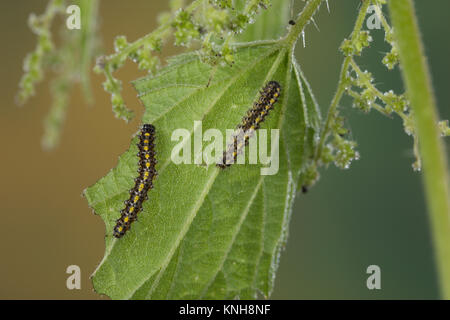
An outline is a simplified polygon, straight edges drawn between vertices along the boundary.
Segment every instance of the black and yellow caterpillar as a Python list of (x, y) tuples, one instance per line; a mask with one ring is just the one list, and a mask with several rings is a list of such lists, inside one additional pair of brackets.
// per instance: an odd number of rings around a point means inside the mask
[(222, 161), (216, 164), (219, 168), (224, 169), (236, 162), (238, 154), (242, 152), (243, 147), (247, 145), (250, 138), (259, 127), (269, 113), (269, 112), (277, 101), (281, 92), (281, 87), (279, 83), (275, 81), (269, 81), (266, 85), (260, 92), (260, 96), (257, 101), (255, 101), (251, 109), (248, 110), (246, 114), (242, 119), (241, 123), (237, 127), (232, 139), (232, 143), (228, 144), (227, 149), (223, 154)]
[(155, 127), (150, 124), (144, 124), (141, 130), (139, 140), (137, 144), (139, 151), (137, 155), (139, 158), (139, 167), (138, 171), (139, 175), (135, 180), (135, 186), (130, 191), (130, 198), (124, 202), (125, 208), (120, 212), (121, 214), (120, 218), (116, 220), (116, 224), (113, 231), (113, 236), (120, 239), (130, 228), (132, 223), (137, 219), (137, 214), (141, 211), (143, 203), (148, 197), (147, 192), (153, 188), (153, 181), (157, 175), (155, 168), (157, 161), (155, 157), (155, 147), (154, 143), (155, 137)]

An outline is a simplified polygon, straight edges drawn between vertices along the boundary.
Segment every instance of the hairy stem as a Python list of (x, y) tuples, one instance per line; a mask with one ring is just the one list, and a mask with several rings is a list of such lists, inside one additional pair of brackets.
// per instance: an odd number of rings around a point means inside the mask
[(293, 49), (297, 40), (307, 24), (311, 21), (311, 19), (319, 7), (323, 0), (310, 0), (305, 6), (301, 12), (296, 19), (295, 24), (290, 31), (285, 39), (287, 45)]
[(402, 67), (402, 74), (414, 116), (415, 123), (423, 165), (423, 176), (430, 217), (437, 266), (440, 283), (441, 294), (444, 299), (450, 299), (450, 209), (447, 165), (444, 147), (440, 139), (437, 125), (437, 112), (427, 64), (425, 57), (412, 0), (390, 0), (389, 9), (393, 26), (394, 34), (399, 53), (400, 63)]
[[(347, 56), (344, 60), (341, 70), (338, 87), (336, 92), (332, 100), (327, 116), (325, 123), (315, 155), (315, 161), (317, 161), (321, 156), (324, 145), (327, 137), (328, 137), (332, 122), (334, 118), (336, 110), (341, 99), (346, 89), (346, 83), (347, 73), (353, 58), (353, 56)], [(364, 0), (359, 12), (351, 37), (353, 42), (354, 41), (362, 27), (368, 8), (370, 4), (370, 0)]]

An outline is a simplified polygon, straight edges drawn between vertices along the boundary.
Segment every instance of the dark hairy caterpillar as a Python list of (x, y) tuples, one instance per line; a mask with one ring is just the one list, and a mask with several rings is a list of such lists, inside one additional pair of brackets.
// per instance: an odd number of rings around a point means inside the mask
[(137, 220), (137, 215), (142, 208), (143, 202), (148, 198), (147, 194), (149, 190), (153, 188), (153, 181), (157, 175), (155, 168), (157, 161), (155, 158), (155, 147), (154, 143), (155, 137), (155, 127), (150, 124), (144, 124), (142, 127), (137, 145), (139, 151), (137, 155), (139, 158), (139, 167), (138, 171), (139, 175), (135, 180), (135, 186), (130, 191), (130, 198), (124, 202), (125, 207), (121, 212), (121, 216), (116, 222), (113, 232), (113, 237), (120, 238), (131, 228), (131, 223)]
[(281, 87), (279, 83), (275, 81), (269, 81), (266, 85), (260, 92), (260, 96), (258, 100), (254, 102), (252, 108), (248, 110), (246, 115), (242, 119), (241, 123), (237, 127), (232, 140), (227, 149), (223, 154), (222, 162), (216, 164), (221, 169), (228, 167), (237, 160), (237, 155), (241, 153), (244, 146), (248, 145), (249, 140), (265, 119), (269, 112), (277, 101), (281, 92)]

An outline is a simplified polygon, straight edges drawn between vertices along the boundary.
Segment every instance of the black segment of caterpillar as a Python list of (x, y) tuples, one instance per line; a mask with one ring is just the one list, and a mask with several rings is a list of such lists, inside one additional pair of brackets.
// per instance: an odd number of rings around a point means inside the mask
[(137, 215), (141, 210), (144, 201), (148, 199), (148, 191), (153, 188), (153, 181), (157, 175), (155, 168), (157, 161), (155, 157), (155, 147), (154, 143), (155, 137), (155, 127), (150, 124), (144, 124), (142, 127), (137, 145), (139, 152), (136, 154), (139, 158), (139, 167), (138, 171), (139, 175), (135, 180), (135, 186), (129, 191), (130, 196), (128, 200), (124, 201), (125, 208), (121, 210), (121, 214), (120, 218), (116, 220), (116, 224), (113, 230), (113, 236), (120, 239), (131, 227), (132, 222), (137, 221)]
[(223, 154), (222, 161), (217, 163), (217, 167), (224, 169), (236, 162), (238, 154), (242, 153), (243, 147), (247, 146), (249, 140), (265, 119), (269, 112), (273, 108), (279, 97), (281, 92), (281, 85), (275, 81), (269, 81), (260, 92), (260, 96), (257, 101), (255, 101), (251, 109), (248, 110), (246, 114), (242, 119), (241, 123), (237, 126), (236, 130), (232, 137), (232, 142), (228, 144), (227, 149)]

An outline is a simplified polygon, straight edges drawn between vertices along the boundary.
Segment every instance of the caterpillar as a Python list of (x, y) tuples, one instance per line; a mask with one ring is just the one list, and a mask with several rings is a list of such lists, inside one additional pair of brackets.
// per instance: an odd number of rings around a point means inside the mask
[(251, 109), (249, 109), (239, 125), (237, 127), (232, 137), (232, 142), (227, 146), (227, 150), (223, 154), (222, 161), (216, 164), (219, 168), (224, 169), (228, 167), (237, 160), (237, 155), (241, 153), (244, 147), (248, 145), (249, 140), (260, 126), (263, 121), (279, 98), (281, 91), (281, 85), (275, 81), (269, 81), (260, 92), (260, 96), (257, 101), (255, 101)]
[(132, 222), (136, 221), (138, 213), (140, 212), (144, 201), (148, 199), (148, 191), (153, 188), (153, 181), (157, 175), (155, 168), (157, 161), (155, 157), (155, 147), (154, 143), (155, 137), (155, 127), (150, 124), (144, 124), (142, 127), (137, 145), (139, 151), (137, 155), (139, 158), (138, 166), (139, 166), (138, 172), (139, 176), (135, 180), (135, 185), (129, 192), (130, 196), (128, 200), (124, 201), (125, 208), (121, 210), (121, 214), (120, 218), (116, 220), (116, 224), (113, 231), (113, 236), (120, 239), (131, 227)]

